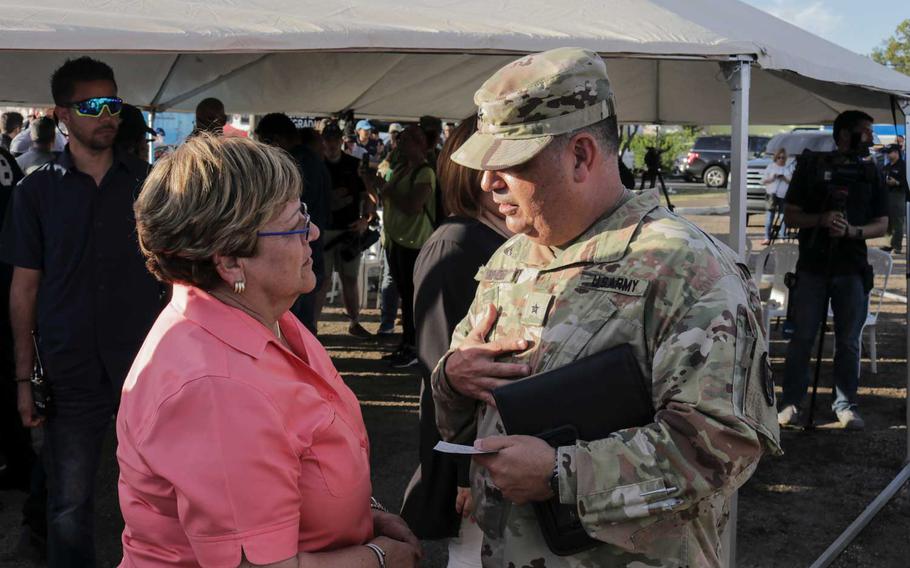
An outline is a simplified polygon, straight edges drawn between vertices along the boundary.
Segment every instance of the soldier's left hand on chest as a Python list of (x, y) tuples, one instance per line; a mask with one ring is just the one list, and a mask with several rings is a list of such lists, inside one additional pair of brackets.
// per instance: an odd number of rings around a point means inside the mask
[(555, 449), (539, 438), (531, 436), (493, 436), (475, 441), (475, 447), (486, 450), (499, 450), (494, 454), (474, 455), (473, 459), (480, 465), (488, 470), (495, 486), (499, 488), (505, 498), (517, 504), (546, 500), (553, 495), (549, 485), (549, 481), (553, 471), (556, 455)]

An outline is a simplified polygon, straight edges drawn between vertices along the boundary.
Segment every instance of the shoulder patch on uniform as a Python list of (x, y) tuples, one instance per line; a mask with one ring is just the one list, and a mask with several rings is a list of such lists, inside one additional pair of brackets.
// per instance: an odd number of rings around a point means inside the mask
[(648, 281), (620, 275), (606, 274), (598, 272), (583, 271), (579, 286), (584, 288), (601, 290), (636, 296), (643, 296), (648, 288)]

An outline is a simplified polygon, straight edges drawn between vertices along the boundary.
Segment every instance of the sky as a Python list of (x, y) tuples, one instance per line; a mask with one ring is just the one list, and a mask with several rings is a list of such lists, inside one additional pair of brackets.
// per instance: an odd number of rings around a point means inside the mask
[(881, 0), (877, 1), (847, 0), (742, 0), (747, 3), (857, 53), (868, 55), (887, 38), (893, 35), (897, 26), (902, 20), (910, 18), (910, 0)]

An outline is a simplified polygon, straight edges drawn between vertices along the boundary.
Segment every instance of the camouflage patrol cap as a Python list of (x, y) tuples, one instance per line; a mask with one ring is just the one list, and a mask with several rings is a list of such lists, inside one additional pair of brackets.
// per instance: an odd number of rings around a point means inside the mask
[(469, 168), (483, 170), (498, 170), (526, 162), (542, 150), (555, 136), (573, 131), (615, 115), (614, 100), (604, 61), (594, 52), (579, 48), (560, 48), (523, 57), (503, 67), (484, 83), (475, 94), (474, 101), (478, 106), (478, 130), (452, 156), (453, 161)]

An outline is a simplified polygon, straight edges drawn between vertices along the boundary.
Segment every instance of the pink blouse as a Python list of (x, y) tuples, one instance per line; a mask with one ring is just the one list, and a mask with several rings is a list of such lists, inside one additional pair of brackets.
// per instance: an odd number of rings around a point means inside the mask
[(278, 324), (292, 351), (285, 348), (266, 328), (244, 312), (226, 305), (197, 288), (176, 285), (171, 302), (156, 321), (134, 363), (125, 384), (117, 422), (120, 506), (125, 522), (122, 567), (171, 566), (237, 567), (243, 553), (252, 564), (268, 564), (289, 558), (301, 551), (324, 551), (367, 542), (372, 536), (368, 439), (358, 402), (337, 372), (324, 348), (290, 312), (283, 315)]

